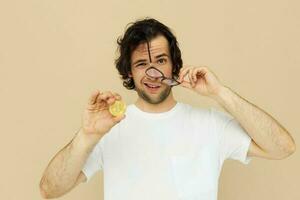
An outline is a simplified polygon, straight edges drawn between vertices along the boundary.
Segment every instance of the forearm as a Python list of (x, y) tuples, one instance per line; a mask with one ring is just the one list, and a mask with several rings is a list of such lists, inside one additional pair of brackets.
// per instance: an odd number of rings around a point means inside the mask
[(42, 178), (40, 182), (40, 188), (42, 193), (49, 198), (54, 197), (58, 197), (64, 194), (70, 190), (74, 185), (81, 170), (86, 160), (96, 143), (97, 142), (87, 141), (80, 130), (78, 133), (69, 144), (56, 154), (47, 167)]
[(294, 151), (295, 144), (293, 139), (285, 128), (281, 125), (271, 116), (264, 111), (253, 104), (244, 99), (229, 88), (223, 87), (218, 94), (214, 97), (216, 101), (232, 115), (240, 124), (244, 128), (248, 134), (255, 142), (260, 148), (266, 152), (279, 157), (287, 155)]

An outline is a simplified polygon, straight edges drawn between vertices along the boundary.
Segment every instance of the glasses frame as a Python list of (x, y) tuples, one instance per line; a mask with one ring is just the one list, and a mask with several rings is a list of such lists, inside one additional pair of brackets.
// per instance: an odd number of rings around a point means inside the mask
[[(164, 83), (170, 86), (176, 86), (180, 84), (182, 84), (176, 80), (172, 78), (169, 78), (165, 77), (165, 75), (158, 69), (156, 67), (150, 66), (145, 72), (147, 76), (151, 77), (152, 78), (161, 78), (161, 81), (160, 82)], [(155, 77), (148, 74), (147, 72), (150, 72), (148, 71), (152, 69), (155, 70), (160, 73), (161, 76), (155, 76)], [(169, 80), (174, 82), (176, 84), (171, 84), (164, 82), (163, 81), (165, 80)]]

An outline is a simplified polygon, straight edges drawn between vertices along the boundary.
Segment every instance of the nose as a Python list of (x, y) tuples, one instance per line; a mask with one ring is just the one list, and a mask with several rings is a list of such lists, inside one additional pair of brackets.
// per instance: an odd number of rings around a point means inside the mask
[(147, 80), (152, 81), (157, 81), (159, 79), (155, 77), (151, 77), (147, 75), (146, 78)]

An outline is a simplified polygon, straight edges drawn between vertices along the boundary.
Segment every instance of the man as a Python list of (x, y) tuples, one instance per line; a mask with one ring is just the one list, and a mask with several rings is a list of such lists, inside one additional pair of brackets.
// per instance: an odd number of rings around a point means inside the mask
[[(68, 192), (80, 183), (88, 181), (96, 171), (103, 170), (104, 176), (104, 200), (165, 199), (190, 199), (217, 200), (218, 180), (223, 163), (227, 159), (235, 159), (247, 165), (253, 156), (269, 159), (283, 159), (295, 152), (295, 142), (288, 132), (274, 119), (262, 110), (241, 97), (220, 82), (214, 73), (207, 67), (200, 67), (182, 66), (181, 54), (175, 37), (166, 26), (154, 19), (147, 19), (134, 22), (126, 31), (123, 37), (118, 40), (120, 55), (116, 62), (116, 66), (123, 80), (123, 85), (128, 89), (134, 89), (138, 95), (137, 101), (128, 107), (124, 116), (113, 117), (107, 109), (117, 100), (121, 100), (121, 96), (111, 91), (103, 92), (96, 90), (91, 96), (83, 115), (82, 126), (80, 130), (69, 144), (56, 154), (46, 169), (40, 183), (41, 194), (45, 198), (53, 198), (61, 196)], [(231, 114), (224, 113), (212, 108), (208, 109), (199, 109), (175, 100), (172, 93), (172, 87), (180, 85), (197, 93), (211, 98), (216, 101)]]

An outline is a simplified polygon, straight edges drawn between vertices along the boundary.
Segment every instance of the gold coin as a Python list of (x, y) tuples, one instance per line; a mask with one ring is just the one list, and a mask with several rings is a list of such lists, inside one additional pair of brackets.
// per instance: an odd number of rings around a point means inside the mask
[(116, 100), (114, 103), (115, 104), (110, 105), (109, 108), (109, 112), (114, 116), (119, 116), (125, 113), (126, 109), (126, 104), (124, 102)]

